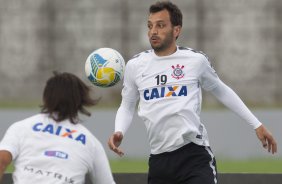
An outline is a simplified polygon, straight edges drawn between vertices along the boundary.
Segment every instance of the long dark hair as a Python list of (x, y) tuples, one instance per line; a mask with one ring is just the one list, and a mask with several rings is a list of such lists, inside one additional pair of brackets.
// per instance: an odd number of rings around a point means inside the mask
[(49, 114), (51, 118), (58, 122), (62, 121), (66, 119), (69, 119), (71, 123), (76, 124), (79, 122), (78, 116), (78, 112), (79, 112), (88, 116), (92, 114), (86, 110), (83, 106), (91, 106), (96, 105), (99, 100), (91, 98), (90, 93), (90, 87), (86, 85), (83, 81), (73, 74), (69, 73), (64, 73), (54, 72), (54, 76), (53, 76), (47, 80), (45, 88), (43, 94), (43, 104), (41, 107), (41, 112)]

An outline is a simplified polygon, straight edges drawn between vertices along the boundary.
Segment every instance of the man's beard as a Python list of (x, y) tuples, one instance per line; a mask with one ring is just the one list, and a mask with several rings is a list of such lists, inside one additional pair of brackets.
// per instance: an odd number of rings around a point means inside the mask
[(170, 46), (173, 41), (173, 32), (171, 32), (167, 34), (165, 39), (158, 45), (153, 45), (150, 40), (151, 47), (152, 47), (154, 51), (158, 52), (163, 51), (170, 47)]

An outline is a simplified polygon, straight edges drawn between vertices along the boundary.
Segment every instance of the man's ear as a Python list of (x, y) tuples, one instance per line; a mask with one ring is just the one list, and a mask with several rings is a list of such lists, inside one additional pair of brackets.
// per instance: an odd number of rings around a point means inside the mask
[(178, 38), (181, 32), (182, 27), (180, 26), (174, 26), (174, 32), (173, 30), (174, 34), (175, 38), (176, 36), (176, 40)]

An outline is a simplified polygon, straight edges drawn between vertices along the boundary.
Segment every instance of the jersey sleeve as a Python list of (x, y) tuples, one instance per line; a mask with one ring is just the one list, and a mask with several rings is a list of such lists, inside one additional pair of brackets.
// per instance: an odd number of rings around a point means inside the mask
[(136, 102), (139, 98), (138, 88), (135, 82), (135, 73), (134, 64), (132, 60), (130, 60), (127, 64), (125, 69), (124, 80), (122, 92), (122, 99), (126, 101), (132, 102)]
[(126, 132), (130, 126), (132, 122), (133, 117), (135, 110), (136, 103), (132, 102), (129, 102), (125, 100), (122, 100), (121, 104), (117, 112), (115, 120), (115, 132), (117, 132), (119, 131), (123, 133), (124, 136)]
[(219, 82), (220, 80), (216, 72), (209, 61), (208, 60), (205, 56), (202, 56), (201, 62), (200, 75), (199, 80), (201, 85), (204, 90), (209, 91), (215, 88)]
[(20, 144), (21, 136), (22, 132), (24, 132), (21, 128), (18, 123), (14, 123), (16, 124), (11, 125), (6, 132), (2, 140), (1, 141), (0, 146), (0, 150), (5, 150), (10, 152), (13, 160), (18, 156), (20, 148)]
[(232, 111), (235, 113), (249, 124), (255, 129), (259, 127), (262, 124), (247, 107), (240, 98), (231, 88), (226, 85), (221, 81), (220, 82), (215, 89), (211, 90), (211, 92), (218, 100)]
[(90, 167), (89, 175), (92, 182), (96, 184), (115, 184), (107, 156), (101, 143), (96, 139), (94, 141), (91, 149), (92, 157), (92, 161)]
[(138, 88), (135, 82), (134, 67), (134, 66), (131, 59), (126, 66), (124, 78), (124, 83), (122, 91), (122, 101), (120, 106), (117, 112), (115, 120), (115, 132), (120, 131), (121, 131), (124, 135), (127, 130), (132, 122), (133, 116), (135, 111), (135, 107), (137, 102), (139, 98), (139, 95)]

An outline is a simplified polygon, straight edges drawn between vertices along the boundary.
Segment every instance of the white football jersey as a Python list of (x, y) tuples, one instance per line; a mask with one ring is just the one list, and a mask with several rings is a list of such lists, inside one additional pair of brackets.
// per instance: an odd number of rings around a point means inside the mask
[(202, 99), (201, 88), (207, 90), (211, 90), (215, 88), (220, 80), (205, 55), (188, 48), (181, 47), (177, 47), (177, 51), (171, 55), (162, 57), (157, 56), (152, 49), (137, 55), (127, 63), (125, 72), (124, 83), (124, 87), (122, 91), (122, 96), (124, 100), (133, 102), (139, 99), (138, 114), (144, 121), (147, 131), (152, 154), (156, 154), (175, 150), (190, 142), (193, 142), (199, 145), (209, 146), (209, 142), (207, 132), (205, 126), (201, 123), (200, 118), (201, 105)]
[(45, 114), (39, 114), (18, 122), (17, 122), (10, 126), (0, 144), (0, 150), (6, 150), (11, 153), (14, 162), (15, 170), (13, 173), (13, 178), (14, 184), (38, 183), (39, 184), (83, 184), (85, 181), (85, 174), (88, 172), (94, 184), (114, 184), (114, 182), (107, 157), (101, 144), (83, 125), (79, 124), (74, 125), (67, 120), (57, 123)]

